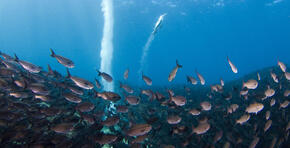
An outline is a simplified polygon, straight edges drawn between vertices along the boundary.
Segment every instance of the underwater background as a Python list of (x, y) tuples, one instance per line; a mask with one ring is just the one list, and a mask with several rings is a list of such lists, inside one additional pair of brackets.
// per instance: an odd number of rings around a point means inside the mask
[(289, 111), (290, 91), (290, 35), (290, 0), (261, 0), (257, 1), (245, 0), (0, 0), (0, 147), (74, 147), (78, 148), (103, 147), (159, 147), (163, 148), (198, 147), (289, 147), (290, 121)]
[[(166, 78), (177, 58), (184, 67), (173, 83), (184, 83), (186, 74), (193, 74), (196, 68), (204, 76), (209, 84), (217, 83), (221, 77), (227, 81), (232, 80), (259, 69), (275, 65), (279, 59), (285, 63), (290, 63), (288, 56), (290, 51), (290, 43), (289, 39), (290, 29), (290, 17), (289, 0), (274, 0), (253, 1), (241, 0), (237, 1), (225, 0), (207, 0), (203, 1), (193, 0), (175, 1), (159, 0), (146, 1), (142, 0), (113, 0), (114, 18), (113, 46), (112, 74), (117, 79), (121, 79), (124, 69), (129, 68), (132, 73), (128, 81), (133, 84), (141, 77), (136, 73), (140, 67), (140, 61), (142, 49), (158, 18), (162, 13), (167, 13), (161, 29), (151, 44), (146, 61), (146, 74), (150, 76), (156, 85), (168, 85)], [(0, 19), (1, 23), (0, 46), (1, 51), (11, 54), (17, 53), (24, 59), (43, 67), (48, 64), (65, 74), (65, 69), (60, 65), (50, 59), (50, 47), (58, 53), (75, 61), (76, 65), (72, 72), (86, 79), (93, 80), (100, 65), (100, 53), (104, 22), (103, 13), (101, 9), (101, 0), (66, 0), (56, 1), (44, 0), (40, 1), (34, 0), (17, 0), (13, 1), (7, 0), (0, 0)], [(226, 56), (230, 57), (239, 69), (239, 74), (235, 75), (230, 72), (227, 66)]]

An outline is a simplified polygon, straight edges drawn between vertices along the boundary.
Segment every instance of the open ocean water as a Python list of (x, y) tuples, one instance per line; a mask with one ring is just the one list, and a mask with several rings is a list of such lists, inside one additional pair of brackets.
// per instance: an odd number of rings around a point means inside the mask
[(25, 147), (63, 148), (67, 147), (80, 148), (101, 147), (108, 148), (147, 147), (175, 148), (186, 147), (190, 148), (195, 147), (210, 148), (219, 147), (234, 148), (238, 147), (267, 148), (290, 147), (289, 133), (290, 125), (289, 103), (290, 99), (290, 2), (286, 0), (263, 0), (257, 1), (241, 0), (40, 0), (0, 0), (0, 147)]

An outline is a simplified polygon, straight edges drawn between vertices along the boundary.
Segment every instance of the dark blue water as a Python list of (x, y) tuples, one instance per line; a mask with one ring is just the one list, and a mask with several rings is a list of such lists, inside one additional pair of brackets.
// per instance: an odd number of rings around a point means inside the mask
[[(126, 68), (130, 68), (129, 84), (137, 84), (141, 76), (136, 73), (140, 67), (139, 61), (141, 57), (143, 47), (152, 30), (155, 23), (161, 14), (167, 13), (162, 27), (156, 35), (150, 47), (146, 61), (144, 73), (152, 78), (154, 85), (168, 85), (167, 76), (175, 64), (177, 58), (182, 67), (173, 83), (186, 83), (185, 75), (192, 75), (196, 77), (195, 68), (204, 76), (208, 84), (217, 83), (221, 77), (227, 81), (241, 77), (246, 74), (267, 67), (276, 65), (278, 59), (289, 65), (290, 43), (290, 2), (285, 0), (279, 1), (258, 1), (242, 0), (238, 1), (226, 0), (222, 1), (212, 0), (201, 1), (195, 0), (152, 1), (138, 0), (114, 0), (114, 33), (113, 40), (114, 50), (112, 68), (114, 79), (122, 79), (123, 73)], [(97, 74), (95, 70), (100, 68), (100, 52), (104, 21), (100, 0), (52, 0), (13, 0), (0, 0), (0, 50), (9, 54), (17, 53), (21, 59), (32, 62), (45, 68), (48, 63), (55, 69), (65, 74), (65, 68), (49, 56), (49, 48), (53, 48), (56, 53), (72, 59), (77, 66), (70, 73), (93, 81)], [(236, 75), (232, 72), (226, 60), (227, 55), (237, 67), (240, 72)]]

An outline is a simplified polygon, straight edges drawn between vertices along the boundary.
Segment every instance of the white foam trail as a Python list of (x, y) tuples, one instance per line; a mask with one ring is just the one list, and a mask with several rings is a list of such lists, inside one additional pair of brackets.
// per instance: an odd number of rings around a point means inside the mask
[[(113, 55), (113, 42), (112, 44), (113, 36), (113, 26), (114, 22), (113, 11), (113, 1), (111, 0), (103, 0), (101, 4), (104, 17), (104, 23), (103, 36), (101, 45), (101, 49), (100, 53), (101, 61), (100, 71), (103, 72), (105, 72), (111, 75), (112, 77), (112, 66), (111, 66)], [(102, 79), (102, 83), (104, 86), (104, 90), (108, 91), (112, 91), (114, 90), (114, 86), (113, 82), (109, 83)]]
[(151, 34), (147, 40), (147, 41), (144, 47), (143, 46), (142, 56), (140, 62), (140, 68), (138, 72), (140, 75), (144, 67), (145, 62), (148, 52), (149, 49), (151, 44), (154, 39), (154, 35), (152, 32)]

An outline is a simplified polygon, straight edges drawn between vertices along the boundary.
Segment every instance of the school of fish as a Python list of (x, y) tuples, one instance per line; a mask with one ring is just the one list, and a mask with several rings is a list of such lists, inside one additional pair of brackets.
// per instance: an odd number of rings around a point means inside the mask
[[(285, 64), (279, 60), (276, 66), (250, 74), (240, 79), (227, 83), (220, 79), (220, 84), (205, 86), (206, 79), (195, 69), (197, 79), (189, 74), (185, 76), (188, 83), (183, 86), (177, 86), (173, 88), (152, 88), (153, 81), (149, 76), (142, 73), (141, 77), (146, 85), (144, 88), (135, 88), (126, 83), (131, 74), (128, 67), (124, 72), (123, 76), (124, 80), (119, 80), (119, 89), (115, 92), (103, 91), (100, 79), (104, 79), (103, 83), (110, 83), (117, 80), (105, 72), (97, 71), (94, 83), (73, 74), (69, 69), (74, 68), (75, 64), (72, 60), (57, 54), (54, 50), (50, 49), (51, 57), (66, 68), (66, 77), (49, 65), (46, 70), (39, 66), (24, 60), (16, 55), (13, 56), (0, 52), (0, 107), (0, 147), (51, 148), (92, 148), (96, 147), (137, 148), (145, 148), (154, 147), (169, 148), (190, 147), (215, 148), (222, 147), (227, 148), (234, 147), (264, 148), (289, 147), (290, 143), (289, 137), (290, 121), (289, 107), (290, 91), (290, 75)], [(176, 59), (176, 65), (169, 73), (168, 82), (172, 82), (178, 74), (182, 67)], [(227, 56), (228, 63), (234, 75), (238, 73), (238, 69)]]

